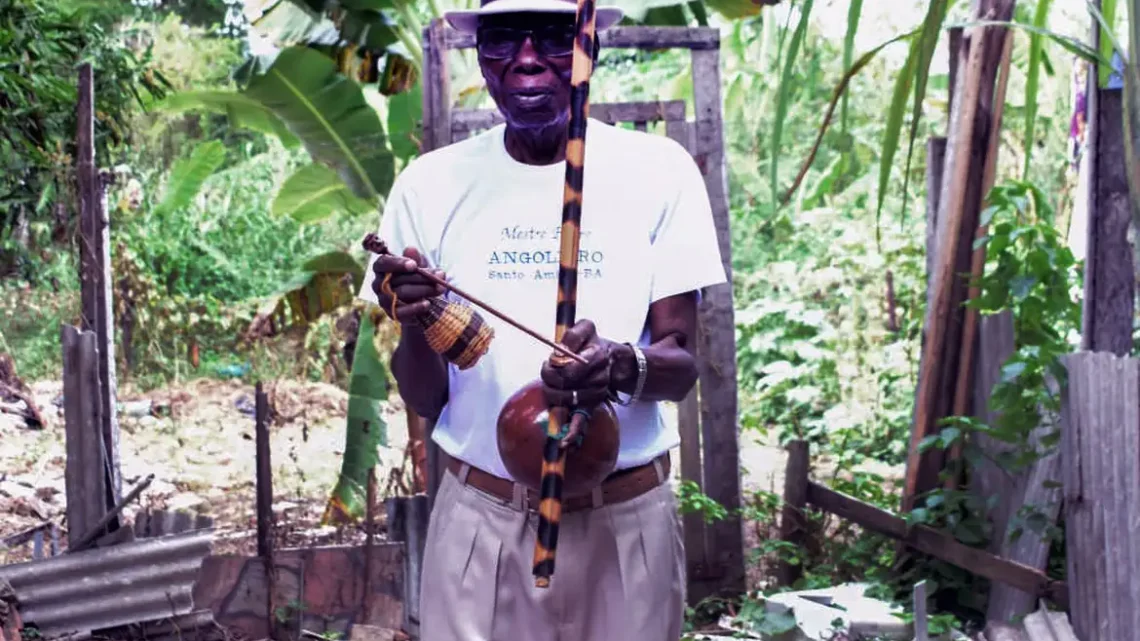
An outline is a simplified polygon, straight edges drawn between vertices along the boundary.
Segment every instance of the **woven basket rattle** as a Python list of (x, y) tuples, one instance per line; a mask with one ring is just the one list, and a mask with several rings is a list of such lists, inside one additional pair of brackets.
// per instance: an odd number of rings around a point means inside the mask
[[(486, 354), (494, 337), (494, 330), (474, 308), (461, 302), (445, 300), (443, 296), (436, 296), (428, 299), (428, 310), (416, 316), (416, 322), (423, 328), (426, 339), (431, 349), (462, 370), (472, 367)], [(369, 234), (363, 241), (365, 250), (381, 255), (391, 254), (386, 245), (376, 234)], [(390, 316), (395, 320), (398, 301), (390, 286), (392, 274), (388, 272), (381, 285), (381, 291), (391, 298)]]

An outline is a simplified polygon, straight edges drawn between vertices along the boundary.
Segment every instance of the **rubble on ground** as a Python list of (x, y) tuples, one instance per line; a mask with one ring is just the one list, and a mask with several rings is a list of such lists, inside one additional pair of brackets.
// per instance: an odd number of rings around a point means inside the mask
[[(749, 616), (725, 617), (720, 623), (723, 633), (694, 634), (685, 638), (692, 641), (726, 641), (730, 639), (752, 639), (760, 641), (913, 641), (915, 628), (902, 617), (902, 609), (887, 602), (866, 596), (868, 584), (852, 583), (823, 589), (788, 592), (763, 597), (758, 607), (762, 612)], [(938, 637), (931, 636), (929, 641), (962, 641), (968, 639), (960, 635), (945, 635)]]

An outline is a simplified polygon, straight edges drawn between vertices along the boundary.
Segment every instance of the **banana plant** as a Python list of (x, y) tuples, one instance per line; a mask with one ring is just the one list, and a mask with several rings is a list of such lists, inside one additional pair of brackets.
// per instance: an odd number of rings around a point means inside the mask
[[(277, 135), (286, 146), (303, 145), (313, 161), (285, 179), (271, 203), (272, 213), (288, 215), (305, 224), (317, 224), (339, 215), (353, 216), (378, 213), (395, 177), (395, 160), (379, 116), (356, 81), (339, 72), (334, 59), (310, 47), (292, 46), (278, 52), (264, 71), (254, 68), (245, 87), (235, 91), (186, 92), (171, 96), (160, 108), (172, 111), (204, 111), (228, 115), (232, 125)], [(387, 374), (372, 343), (375, 327), (367, 315), (360, 323), (356, 355), (350, 375), (350, 401), (344, 462), (325, 515), (349, 521), (361, 517), (369, 467), (364, 467), (386, 438), (386, 427), (380, 417), (381, 403), (386, 400)], [(294, 321), (304, 324), (351, 301), (363, 278), (363, 266), (355, 256), (342, 250), (317, 255), (299, 267), (297, 275), (262, 307), (265, 314), (284, 314), (287, 310)]]

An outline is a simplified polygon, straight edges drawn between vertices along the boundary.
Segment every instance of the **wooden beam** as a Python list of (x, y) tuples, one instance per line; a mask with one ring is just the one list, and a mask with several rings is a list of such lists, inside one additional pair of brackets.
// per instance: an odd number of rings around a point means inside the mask
[(691, 51), (694, 104), (694, 158), (703, 175), (711, 207), (722, 263), (728, 282), (704, 289), (698, 313), (699, 327), (697, 342), (700, 400), (701, 442), (704, 465), (704, 493), (728, 510), (730, 516), (709, 525), (710, 573), (706, 581), (694, 581), (690, 589), (705, 596), (736, 596), (746, 590), (743, 522), (738, 513), (742, 503), (739, 458), (738, 394), (732, 273), (732, 242), (724, 148), (719, 50), (714, 49)]
[(1042, 571), (1000, 558), (983, 550), (966, 546), (947, 534), (923, 525), (908, 526), (903, 519), (886, 511), (816, 483), (808, 481), (807, 501), (814, 506), (853, 522), (867, 529), (897, 540), (919, 551), (959, 567), (981, 577), (1000, 582), (1051, 600), (1063, 608), (1068, 608), (1068, 591), (1065, 583), (1048, 578)]

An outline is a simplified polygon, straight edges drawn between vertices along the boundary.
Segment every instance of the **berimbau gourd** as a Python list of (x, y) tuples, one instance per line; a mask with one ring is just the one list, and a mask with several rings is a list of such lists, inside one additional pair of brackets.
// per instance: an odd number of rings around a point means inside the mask
[[(501, 410), (497, 420), (497, 444), (503, 463), (515, 481), (539, 493), (537, 536), (532, 570), (539, 588), (548, 587), (553, 574), (563, 499), (589, 494), (615, 470), (620, 443), (619, 426), (615, 410), (608, 401), (592, 408), (547, 407), (542, 381), (537, 378), (511, 396)], [(418, 272), (556, 350), (550, 361), (556, 364), (583, 359), (557, 342), (576, 321), (577, 273), (583, 189), (585, 138), (589, 109), (589, 81), (593, 68), (593, 51), (596, 45), (594, 0), (577, 0), (576, 27), (571, 75), (571, 93), (561, 225), (555, 337), (553, 342), (423, 269)], [(446, 302), (439, 296), (430, 300), (428, 310), (418, 319), (432, 348), (462, 370), (471, 367), (486, 353), (493, 338), (493, 330), (474, 309), (454, 301)], [(387, 254), (387, 247), (372, 234), (365, 241), (366, 250)]]

